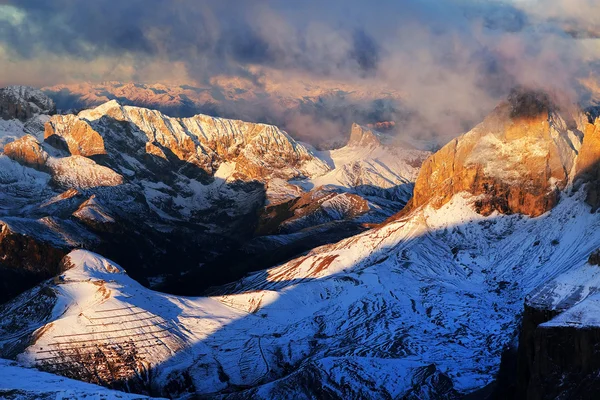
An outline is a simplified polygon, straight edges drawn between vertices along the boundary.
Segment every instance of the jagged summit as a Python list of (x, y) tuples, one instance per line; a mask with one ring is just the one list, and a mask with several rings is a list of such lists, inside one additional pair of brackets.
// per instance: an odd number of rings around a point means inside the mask
[(517, 87), (511, 91), (507, 99), (506, 103), (510, 108), (509, 117), (514, 120), (521, 119), (534, 118), (541, 116), (548, 115), (549, 113), (557, 111), (558, 107), (553, 102), (549, 94), (544, 91), (522, 87)]
[[(115, 101), (109, 101), (93, 109), (82, 111), (76, 115), (54, 115), (32, 135), (25, 134), (22, 123), (14, 130), (0, 157), (0, 217), (18, 217), (20, 222), (7, 224), (7, 237), (0, 237), (0, 244), (9, 250), (11, 268), (22, 273), (20, 269), (30, 257), (39, 261), (31, 282), (49, 278), (56, 270), (57, 261), (71, 249), (84, 246), (126, 265), (132, 276), (155, 288), (180, 293), (185, 282), (187, 293), (197, 293), (206, 287), (243, 274), (245, 270), (260, 268), (256, 263), (248, 264), (249, 254), (264, 255), (274, 264), (319, 245), (336, 241), (383, 221), (401, 209), (408, 201), (419, 166), (428, 153), (384, 146), (347, 146), (336, 151), (322, 152), (296, 140), (276, 126), (199, 115), (189, 118), (171, 118), (158, 111), (122, 105)], [(11, 271), (4, 281), (10, 295), (25, 289), (15, 281), (26, 282)], [(217, 260), (227, 255), (233, 272), (227, 274)], [(67, 228), (73, 240), (63, 241), (55, 239)], [(198, 283), (181, 272), (199, 274)], [(262, 268), (272, 265), (260, 260)]]
[(354, 123), (351, 128), (351, 133), (350, 138), (347, 145), (354, 147), (373, 147), (380, 146), (382, 142), (380, 135), (376, 132), (366, 127)]
[(520, 213), (532, 216), (542, 215), (556, 205), (560, 194), (577, 175), (575, 165), (588, 124), (583, 114), (571, 117), (559, 111), (547, 95), (541, 92), (516, 90), (479, 125), (469, 132), (455, 139), (433, 155), (425, 162), (417, 180), (412, 206), (417, 207), (429, 204), (438, 208), (447, 203), (456, 193), (467, 192), (478, 197), (476, 208), (484, 215), (496, 211), (503, 213)]

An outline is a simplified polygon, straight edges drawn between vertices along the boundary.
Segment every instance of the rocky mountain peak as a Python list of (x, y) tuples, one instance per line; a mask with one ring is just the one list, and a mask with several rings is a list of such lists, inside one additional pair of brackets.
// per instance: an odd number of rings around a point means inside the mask
[(374, 131), (366, 127), (354, 123), (352, 126), (350, 138), (347, 145), (354, 147), (376, 147), (382, 145), (379, 135)]
[(43, 169), (48, 159), (48, 154), (43, 150), (41, 145), (37, 139), (30, 135), (26, 135), (21, 138), (7, 144), (4, 149), (4, 154), (10, 158), (24, 165), (30, 166), (39, 169)]
[(587, 109), (585, 113), (588, 118), (588, 122), (593, 125), (600, 117), (600, 106), (595, 106)]
[(56, 109), (55, 103), (41, 91), (27, 86), (11, 86), (0, 89), (0, 119), (8, 120), (15, 119), (26, 121), (37, 115), (44, 114), (51, 114), (55, 113)]
[(554, 111), (558, 108), (547, 93), (543, 91), (525, 88), (526, 87), (519, 87), (512, 90), (507, 99), (507, 103), (510, 108), (510, 117), (512, 120), (538, 118), (547, 116), (550, 112)]
[(445, 204), (457, 193), (467, 192), (478, 198), (475, 205), (478, 212), (487, 215), (495, 211), (508, 214), (515, 213), (538, 216), (553, 208), (558, 201), (559, 192), (567, 186), (574, 174), (575, 161), (583, 138), (582, 126), (567, 116), (563, 116), (545, 93), (519, 89), (512, 92), (507, 101), (502, 103), (479, 125), (471, 131), (452, 141), (432, 156), (425, 162), (417, 180), (412, 205), (417, 207), (428, 204), (438, 208)]

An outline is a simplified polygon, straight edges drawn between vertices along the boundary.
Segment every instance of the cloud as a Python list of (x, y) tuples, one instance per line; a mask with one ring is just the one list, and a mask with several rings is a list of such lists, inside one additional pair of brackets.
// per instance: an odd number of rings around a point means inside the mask
[[(161, 81), (209, 85), (219, 76), (239, 77), (253, 83), (258, 90), (273, 93), (272, 86), (281, 91), (294, 80), (318, 82), (334, 80), (365, 94), (364, 105), (356, 101), (326, 106), (331, 115), (322, 115), (311, 106), (310, 112), (296, 111), (292, 116), (278, 105), (277, 96), (257, 107), (247, 106), (243, 114), (269, 115), (274, 120), (287, 118), (289, 127), (322, 132), (317, 135), (333, 135), (335, 124), (346, 126), (361, 107), (367, 108), (357, 115), (367, 119), (376, 99), (386, 99), (386, 93), (394, 93), (395, 102), (386, 116), (398, 120), (397, 129), (412, 136), (451, 136), (463, 131), (479, 120), (516, 85), (527, 85), (561, 93), (572, 101), (590, 100), (589, 85), (578, 85), (582, 79), (589, 79), (600, 56), (600, 47), (574, 37), (589, 37), (598, 27), (600, 7), (595, 0), (525, 0), (511, 2), (467, 0), (382, 0), (375, 3), (364, 0), (343, 0), (290, 2), (283, 0), (258, 0), (250, 2), (238, 0), (94, 0), (0, 0), (0, 34), (0, 63), (4, 69), (0, 84), (17, 83), (44, 85), (82, 80)], [(337, 112), (346, 106), (347, 113)]]

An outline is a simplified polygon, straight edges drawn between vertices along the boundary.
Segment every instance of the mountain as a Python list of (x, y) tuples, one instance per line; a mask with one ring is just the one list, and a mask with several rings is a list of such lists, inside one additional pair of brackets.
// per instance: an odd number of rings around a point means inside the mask
[[(347, 140), (347, 131), (353, 122), (364, 124), (377, 124), (381, 128), (394, 129), (393, 123), (395, 119), (409, 117), (399, 92), (371, 83), (367, 86), (359, 83), (348, 83), (327, 80), (319, 82), (304, 79), (290, 80), (288, 76), (262, 72), (260, 81), (235, 77), (220, 76), (201, 86), (110, 82), (59, 85), (43, 88), (43, 92), (55, 101), (59, 109), (68, 112), (96, 107), (113, 99), (122, 104), (158, 110), (168, 115), (179, 117), (191, 117), (199, 113), (228, 118), (264, 122), (282, 127), (296, 137), (324, 148), (335, 147)], [(332, 130), (333, 124), (339, 132)]]
[[(132, 276), (149, 286), (179, 293), (196, 294), (213, 285), (226, 283), (247, 273), (273, 264), (248, 264), (249, 260), (278, 263), (319, 245), (334, 242), (367, 228), (363, 225), (381, 222), (402, 208), (410, 196), (417, 168), (428, 153), (380, 144), (374, 145), (370, 164), (352, 165), (354, 173), (368, 178), (349, 181), (335, 171), (348, 168), (363, 150), (349, 145), (340, 150), (351, 156), (340, 161), (334, 152), (320, 152), (296, 140), (275, 126), (198, 115), (190, 118), (173, 118), (153, 110), (127, 106), (111, 101), (94, 109), (82, 111), (77, 115), (53, 115), (36, 131), (15, 129), (5, 145), (0, 161), (5, 167), (1, 173), (0, 210), (0, 248), (4, 249), (2, 268), (7, 299), (28, 287), (59, 272), (59, 262), (71, 249), (80, 248), (95, 250), (125, 265)], [(297, 206), (304, 198), (322, 198), (308, 208)], [(394, 175), (388, 172), (398, 165), (403, 165)], [(223, 256), (231, 267), (223, 269)], [(325, 179), (315, 186), (320, 176)]]
[(56, 112), (56, 107), (53, 101), (41, 91), (25, 86), (12, 86), (0, 89), (0, 118), (4, 120), (17, 119), (24, 122), (40, 114), (52, 114)]
[(539, 216), (553, 208), (557, 203), (561, 190), (565, 189), (575, 172), (575, 159), (582, 145), (583, 133), (581, 128), (587, 121), (587, 117), (582, 113), (576, 116), (563, 118), (558, 109), (544, 93), (520, 89), (514, 91), (506, 102), (497, 107), (483, 122), (468, 133), (450, 142), (425, 163), (417, 182), (412, 204), (417, 207), (427, 204), (439, 207), (451, 200), (454, 195), (466, 191), (481, 196), (476, 206), (482, 214), (488, 215), (495, 211), (506, 213), (519, 213), (531, 216)]
[[(597, 322), (595, 303), (600, 220), (592, 192), (597, 184), (596, 152), (600, 120), (579, 112), (571, 116), (537, 92), (517, 91), (478, 127), (429, 157), (416, 180), (415, 197), (402, 212), (371, 230), (313, 250), (273, 268), (249, 274), (241, 280), (212, 290), (207, 297), (181, 297), (150, 291), (131, 279), (122, 267), (100, 255), (81, 250), (72, 251), (61, 263), (61, 274), (12, 300), (0, 310), (0, 356), (16, 358), (20, 363), (91, 382), (98, 381), (144, 393), (179, 398), (194, 395), (212, 398), (444, 398), (448, 399), (504, 397), (555, 398), (556, 392), (588, 399), (594, 387)], [(356, 140), (367, 147), (377, 135), (368, 134)], [(512, 168), (524, 168), (519, 175), (509, 173)], [(423, 200), (428, 188), (436, 190)]]

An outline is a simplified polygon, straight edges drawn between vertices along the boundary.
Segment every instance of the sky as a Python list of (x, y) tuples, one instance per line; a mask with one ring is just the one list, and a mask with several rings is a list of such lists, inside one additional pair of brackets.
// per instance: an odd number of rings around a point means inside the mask
[(600, 56), (600, 2), (593, 0), (385, 0), (252, 0), (0, 0), (0, 85), (25, 84), (40, 87), (62, 83), (114, 81), (177, 84), (206, 85), (223, 76), (239, 78), (260, 88), (268, 81), (291, 82), (301, 79), (316, 82), (340, 82), (362, 90), (383, 87), (402, 95), (407, 107), (418, 109), (422, 120), (432, 121), (442, 130), (445, 124), (458, 124), (480, 118), (515, 86), (522, 85), (545, 89), (573, 102), (590, 102), (594, 95), (581, 82), (597, 75)]

